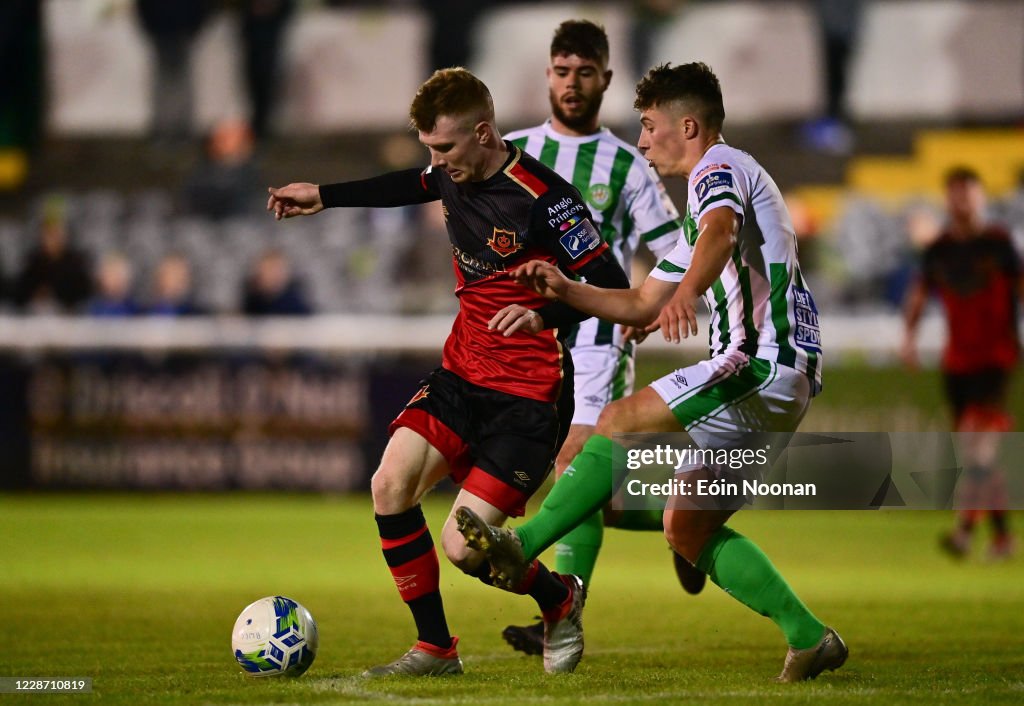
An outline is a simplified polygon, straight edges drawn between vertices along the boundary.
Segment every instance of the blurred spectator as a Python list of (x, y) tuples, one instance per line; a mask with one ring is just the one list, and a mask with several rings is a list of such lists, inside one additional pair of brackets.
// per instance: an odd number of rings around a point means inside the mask
[(836, 249), (845, 268), (846, 282), (840, 297), (846, 306), (878, 306), (887, 290), (889, 278), (905, 259), (906, 239), (900, 221), (884, 211), (875, 201), (866, 198), (854, 197), (849, 199), (836, 227)]
[(163, 257), (156, 267), (153, 282), (152, 302), (146, 311), (149, 315), (164, 316), (182, 316), (205, 313), (196, 304), (193, 298), (191, 269), (190, 262), (182, 255), (173, 253)]
[(132, 264), (120, 253), (111, 251), (102, 258), (96, 272), (97, 293), (89, 303), (87, 309), (89, 315), (101, 317), (115, 317), (130, 316), (140, 313), (139, 307), (132, 297), (131, 291), (133, 276)]
[(43, 26), (40, 0), (4, 0), (0, 5), (0, 66), (4, 67), (0, 74), (0, 191), (17, 189), (22, 185), (27, 173), (27, 153), (37, 145), (42, 134), (43, 76)]
[(267, 134), (276, 96), (280, 93), (278, 80), (282, 40), (285, 29), (294, 9), (294, 0), (245, 0), (242, 4), (241, 32), (245, 57), (245, 78), (251, 109), (250, 120), (255, 137), (262, 140)]
[(804, 125), (802, 131), (804, 144), (816, 150), (842, 155), (848, 154), (853, 149), (853, 134), (849, 126), (845, 106), (845, 98), (851, 53), (856, 39), (862, 13), (863, 0), (816, 0), (813, 4), (820, 24), (822, 47), (825, 63), (826, 108), (823, 116)]
[(885, 302), (895, 308), (901, 307), (904, 303), (908, 293), (918, 275), (919, 264), (922, 255), (940, 236), (942, 229), (942, 215), (930, 201), (922, 201), (909, 204), (904, 210), (903, 219), (907, 240), (898, 260), (889, 273), (885, 284), (884, 297)]
[(429, 61), (428, 74), (437, 69), (469, 65), (474, 48), (470, 39), (479, 17), (494, 4), (494, 0), (420, 0), (420, 6), (427, 15), (430, 27), (429, 36)]
[(183, 190), (185, 208), (188, 212), (216, 219), (249, 213), (262, 209), (265, 199), (265, 191), (254, 157), (253, 133), (246, 121), (238, 119), (225, 119), (216, 124), (207, 139), (204, 157), (186, 178)]
[(156, 55), (156, 76), (152, 90), (152, 134), (158, 141), (171, 144), (185, 141), (191, 136), (192, 128), (193, 100), (191, 80), (191, 47), (209, 11), (209, 0), (136, 0), (136, 7), (143, 30), (149, 38)]
[(300, 282), (293, 276), (291, 263), (281, 250), (274, 248), (264, 251), (258, 258), (249, 276), (246, 280), (243, 295), (243, 312), (248, 315), (257, 316), (308, 315), (312, 313), (312, 308), (308, 302)]
[(637, 0), (631, 4), (632, 13), (630, 31), (631, 58), (633, 65), (634, 81), (645, 74), (654, 64), (667, 60), (667, 57), (651, 57), (651, 48), (657, 35), (680, 11), (687, 0)]
[(71, 312), (90, 297), (92, 290), (91, 270), (87, 254), (72, 245), (67, 215), (66, 205), (62, 200), (54, 198), (46, 203), (40, 227), (38, 244), (29, 251), (13, 286), (13, 298), (16, 305), (33, 313)]

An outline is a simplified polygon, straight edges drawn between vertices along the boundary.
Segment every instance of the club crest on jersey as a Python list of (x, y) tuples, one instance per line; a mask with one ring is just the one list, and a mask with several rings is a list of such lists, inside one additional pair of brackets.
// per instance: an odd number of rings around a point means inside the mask
[(574, 261), (585, 253), (598, 247), (602, 241), (600, 234), (588, 218), (581, 221), (572, 218), (559, 228), (565, 231), (559, 238), (560, 243)]
[(501, 257), (507, 257), (523, 249), (524, 244), (518, 240), (517, 234), (513, 231), (494, 227), (492, 236), (487, 242), (490, 248)]
[(612, 196), (610, 187), (606, 184), (594, 184), (589, 187), (587, 194), (587, 200), (594, 206), (599, 209), (604, 209), (611, 201)]

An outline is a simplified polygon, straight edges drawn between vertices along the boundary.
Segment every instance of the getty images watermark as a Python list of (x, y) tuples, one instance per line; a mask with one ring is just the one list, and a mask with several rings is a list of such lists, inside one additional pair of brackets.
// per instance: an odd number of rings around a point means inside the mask
[(1003, 433), (995, 439), (966, 433), (928, 432), (698, 433), (691, 436), (684, 433), (614, 435), (613, 472), (616, 493), (611, 506), (620, 511), (660, 509), (670, 502), (681, 508), (716, 509), (798, 509), (821, 510), (850, 509), (1024, 509), (1024, 474), (1017, 472), (1018, 460), (1024, 456), (1024, 433)]
[[(628, 478), (625, 483), (625, 493), (632, 496), (734, 497), (783, 496), (815, 496), (817, 492), (815, 483), (769, 483), (759, 480), (767, 475), (773, 460), (771, 443), (759, 448), (743, 448), (717, 449), (696, 447), (691, 443), (681, 448), (667, 443), (658, 443), (651, 447), (636, 447), (627, 449), (625, 466), (628, 471), (671, 468), (676, 475), (660, 482), (650, 482), (638, 477)], [(697, 477), (697, 471), (704, 468), (721, 470), (722, 476)], [(734, 474), (745, 470), (751, 477), (742, 479)]]

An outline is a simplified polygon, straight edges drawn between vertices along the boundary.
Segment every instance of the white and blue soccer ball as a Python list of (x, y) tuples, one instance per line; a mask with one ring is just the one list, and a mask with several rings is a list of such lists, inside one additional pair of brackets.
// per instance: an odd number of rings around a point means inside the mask
[(245, 672), (252, 676), (300, 676), (310, 667), (316, 656), (319, 640), (317, 626), (309, 611), (295, 600), (281, 596), (272, 596), (259, 599), (245, 608), (235, 622), (232, 635), (232, 647), (236, 660)]

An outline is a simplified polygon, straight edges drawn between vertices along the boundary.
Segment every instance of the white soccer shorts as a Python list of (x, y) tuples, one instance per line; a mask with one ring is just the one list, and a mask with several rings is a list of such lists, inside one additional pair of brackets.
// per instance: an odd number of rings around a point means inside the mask
[[(575, 409), (571, 424), (595, 426), (602, 410), (611, 402), (629, 395), (633, 390), (635, 375), (634, 358), (633, 354), (613, 345), (586, 345), (572, 348), (571, 353), (574, 365)], [(630, 345), (629, 350), (635, 349)]]
[[(694, 444), (703, 449), (743, 449), (770, 444), (768, 468), (782, 452), (808, 409), (811, 395), (811, 383), (805, 374), (771, 361), (750, 357), (738, 351), (731, 351), (688, 367), (679, 369), (651, 383), (652, 387), (667, 404), (683, 428), (688, 431)], [(684, 473), (702, 467), (698, 464), (677, 468), (677, 473)]]

